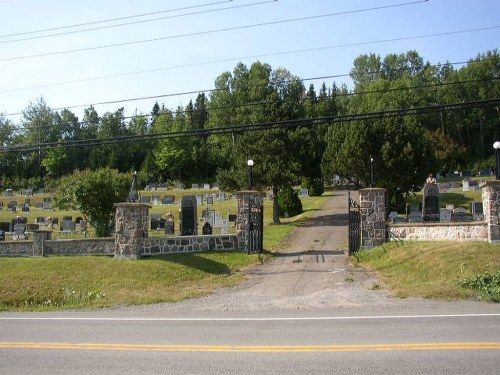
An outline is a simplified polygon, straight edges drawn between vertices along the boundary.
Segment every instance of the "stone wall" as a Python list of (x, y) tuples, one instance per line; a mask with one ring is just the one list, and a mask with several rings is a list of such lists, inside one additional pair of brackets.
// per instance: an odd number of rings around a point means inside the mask
[(71, 239), (63, 240), (47, 240), (43, 242), (43, 246), (38, 251), (33, 241), (10, 241), (0, 242), (0, 256), (16, 257), (31, 256), (61, 256), (96, 255), (103, 255), (112, 256), (114, 253), (114, 238), (108, 238)]
[(43, 256), (71, 256), (94, 255), (101, 255), (114, 256), (114, 240), (113, 236), (108, 238), (77, 239), (79, 240), (72, 239), (62, 240), (48, 240), (44, 242)]
[(396, 223), (387, 224), (387, 238), (389, 241), (400, 240), (459, 240), (482, 241), (488, 241), (488, 225), (484, 222), (474, 222), (470, 223)]
[(32, 241), (28, 241), (22, 240), (24, 241), (8, 241), (0, 242), (0, 256), (16, 257), (19, 256), (34, 256), (33, 250), (33, 246)]
[(212, 250), (233, 250), (237, 249), (237, 239), (236, 235), (203, 235), (199, 236), (185, 236), (173, 237), (151, 238), (146, 238), (141, 241), (142, 245), (140, 256), (149, 256), (165, 254), (207, 251)]

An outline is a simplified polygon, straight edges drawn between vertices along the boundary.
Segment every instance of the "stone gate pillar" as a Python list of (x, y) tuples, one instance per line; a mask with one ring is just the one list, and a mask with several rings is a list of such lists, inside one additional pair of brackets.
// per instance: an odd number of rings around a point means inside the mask
[(148, 237), (148, 217), (151, 206), (139, 203), (131, 203), (127, 202), (114, 204), (116, 209), (115, 220), (115, 237), (114, 258), (139, 259), (142, 249), (142, 239)]
[(361, 234), (361, 248), (372, 248), (383, 244), (386, 240), (386, 230), (385, 223), (386, 212), (385, 201), (386, 189), (380, 188), (369, 188), (359, 190), (360, 200)]
[(238, 207), (236, 223), (236, 231), (238, 250), (245, 251), (250, 254), (253, 253), (260, 253), (263, 249), (263, 200), (261, 194), (257, 191), (243, 191), (237, 193)]
[(482, 189), (482, 195), (484, 218), (488, 227), (488, 240), (490, 243), (495, 242), (500, 242), (500, 181), (496, 180), (494, 181), (490, 181), (484, 182), (480, 185)]

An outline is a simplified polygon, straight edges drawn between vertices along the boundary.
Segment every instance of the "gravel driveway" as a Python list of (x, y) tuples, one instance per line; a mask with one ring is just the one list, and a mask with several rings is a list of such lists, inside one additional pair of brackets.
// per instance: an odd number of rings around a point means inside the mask
[(322, 209), (314, 212), (309, 219), (296, 228), (289, 240), (285, 250), (280, 251), (274, 259), (263, 264), (254, 266), (246, 270), (247, 280), (235, 288), (221, 289), (214, 294), (207, 297), (194, 299), (171, 305), (160, 305), (172, 311), (253, 312), (311, 310), (330, 309), (334, 307), (351, 307), (371, 305), (387, 305), (398, 301), (388, 297), (387, 291), (377, 290), (378, 282), (374, 274), (363, 269), (353, 267), (349, 262), (347, 255), (347, 225), (348, 221), (347, 208), (347, 191), (340, 191), (335, 193)]

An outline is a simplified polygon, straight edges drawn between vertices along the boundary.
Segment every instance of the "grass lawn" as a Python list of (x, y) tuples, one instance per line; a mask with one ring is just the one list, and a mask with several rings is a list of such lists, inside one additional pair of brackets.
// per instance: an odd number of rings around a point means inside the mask
[[(122, 305), (147, 304), (165, 302), (174, 302), (210, 294), (218, 287), (231, 287), (242, 281), (244, 277), (241, 271), (248, 267), (261, 261), (261, 256), (232, 251), (230, 252), (211, 252), (171, 255), (131, 261), (118, 260), (108, 257), (58, 257), (36, 258), (0, 258), (0, 311), (14, 310), (35, 311), (88, 308), (98, 308)], [(272, 225), (272, 204), (264, 202), (264, 219), (265, 223), (264, 244), (265, 249), (271, 252), (279, 248), (298, 222), (306, 217), (330, 198), (331, 194), (326, 193), (323, 197), (308, 197), (303, 199), (304, 213), (296, 217), (285, 219), (281, 225)], [(236, 213), (236, 201), (227, 201), (209, 208)], [(177, 206), (157, 206), (152, 208), (153, 212), (176, 211)]]
[(466, 289), (457, 284), (460, 280), (471, 278), (488, 273), (494, 273), (500, 271), (500, 244), (490, 244), (485, 242), (435, 241), (406, 241), (402, 242), (390, 242), (371, 250), (362, 250), (357, 255), (352, 257), (355, 263), (378, 272), (383, 288), (389, 289), (394, 296), (403, 298), (414, 297), (432, 298), (448, 300), (457, 299), (478, 299), (478, 292), (471, 289)]

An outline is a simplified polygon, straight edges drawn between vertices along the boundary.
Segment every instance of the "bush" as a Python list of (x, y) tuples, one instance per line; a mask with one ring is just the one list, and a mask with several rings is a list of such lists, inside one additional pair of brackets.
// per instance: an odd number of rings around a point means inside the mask
[(287, 187), (279, 191), (278, 196), (278, 215), (281, 217), (285, 216), (285, 212), (290, 216), (294, 216), (302, 213), (303, 208), (302, 207), (302, 203), (297, 193), (290, 187)]
[(486, 301), (500, 302), (500, 271), (496, 271), (495, 273), (491, 274), (487, 272), (485, 274), (477, 276), (476, 277), (462, 280), (459, 283), (462, 287), (472, 289), (478, 291), (480, 294), (482, 299)]
[(324, 192), (325, 191), (323, 181), (321, 178), (304, 178), (302, 185), (303, 187), (308, 189), (310, 197), (311, 196), (321, 196)]

